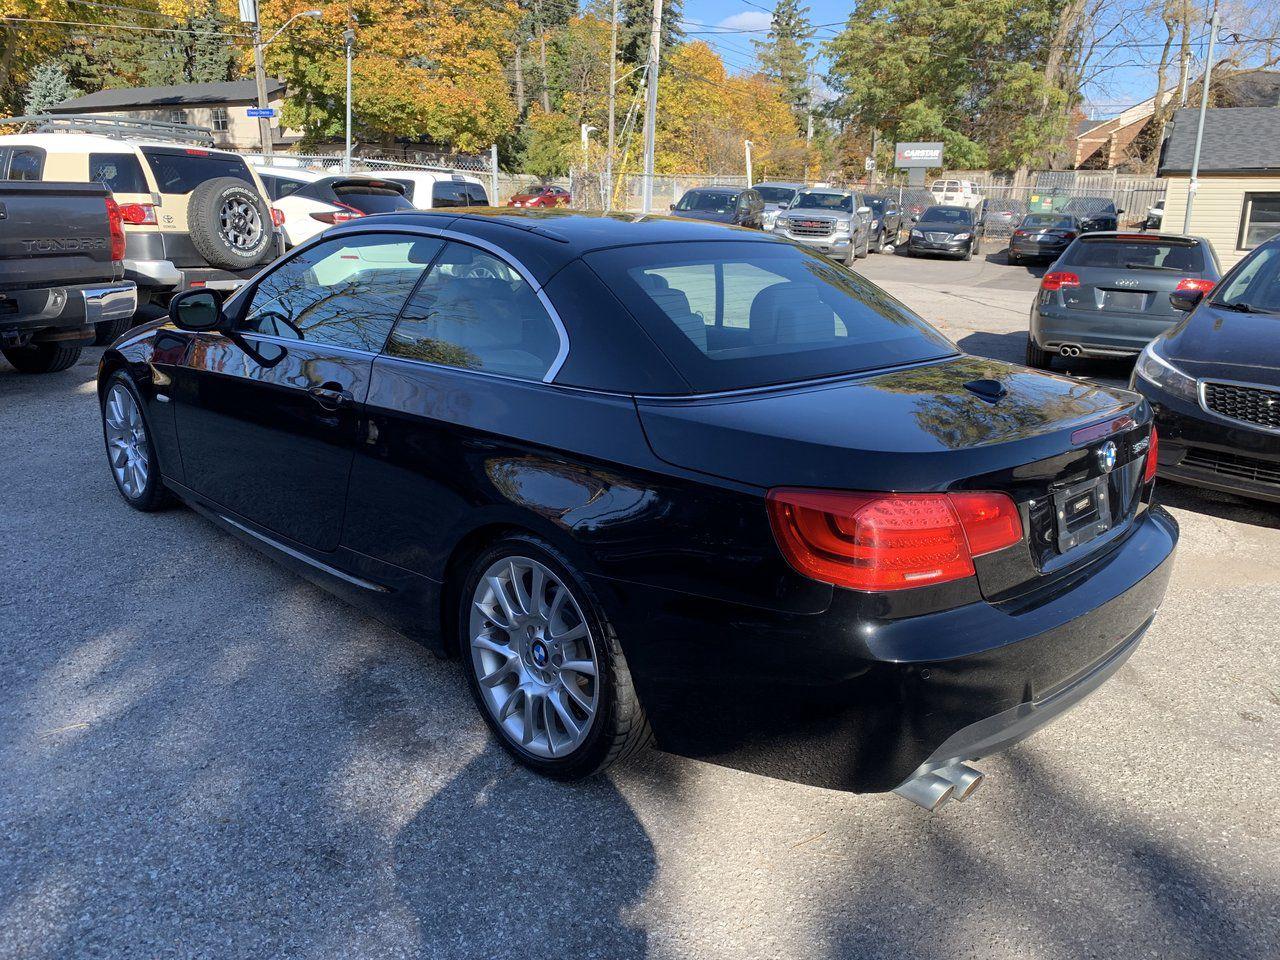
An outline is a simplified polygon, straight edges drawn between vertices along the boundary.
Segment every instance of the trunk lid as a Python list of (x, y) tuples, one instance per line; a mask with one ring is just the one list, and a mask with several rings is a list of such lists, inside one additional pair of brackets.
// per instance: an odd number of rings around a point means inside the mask
[(0, 289), (47, 287), (112, 280), (118, 272), (111, 258), (110, 235), (106, 204), (107, 190), (99, 184), (87, 184), (29, 181), (0, 181)]
[(1092, 314), (1103, 313), (1116, 313), (1172, 320), (1182, 315), (1172, 307), (1169, 296), (1183, 279), (1200, 279), (1200, 274), (1180, 271), (1128, 269), (1122, 266), (1115, 268), (1084, 268), (1074, 271), (1080, 279), (1079, 286), (1065, 286), (1056, 291), (1042, 291), (1051, 297), (1056, 293), (1059, 305), (1069, 310)]
[[(1008, 493), (1020, 507), (1025, 535), (1022, 543), (978, 560), (978, 583), (987, 596), (1007, 594), (1084, 556), (1126, 528), (1137, 510), (1151, 414), (1138, 395), (972, 356), (956, 358), (832, 382), (703, 399), (637, 401), (639, 414), (655, 454), (673, 465), (764, 488), (784, 486), (870, 491), (926, 492), (952, 490), (988, 490)], [(1070, 522), (1060, 527), (1057, 510), (1067, 510)]]

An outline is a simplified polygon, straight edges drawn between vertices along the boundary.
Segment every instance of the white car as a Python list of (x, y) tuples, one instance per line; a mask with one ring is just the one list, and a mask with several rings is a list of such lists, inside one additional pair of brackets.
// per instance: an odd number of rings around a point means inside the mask
[(404, 170), (388, 171), (385, 179), (404, 186), (406, 197), (414, 207), (423, 210), (455, 207), (490, 206), (490, 199), (482, 181), (478, 177), (446, 171)]
[(280, 166), (263, 166), (256, 169), (274, 205), (283, 215), (282, 229), (287, 247), (296, 247), (330, 226), (370, 214), (415, 209), (405, 196), (403, 184), (374, 177), (359, 175), (328, 176), (310, 171)]
[(946, 179), (934, 181), (929, 188), (935, 199), (936, 205), (961, 206), (969, 208), (976, 208), (982, 203), (983, 197), (978, 188), (973, 182), (965, 180)]

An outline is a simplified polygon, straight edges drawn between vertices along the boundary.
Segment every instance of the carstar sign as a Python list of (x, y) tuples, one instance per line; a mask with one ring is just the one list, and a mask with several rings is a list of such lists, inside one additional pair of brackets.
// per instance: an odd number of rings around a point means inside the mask
[(896, 144), (895, 153), (895, 166), (900, 169), (916, 169), (938, 167), (942, 166), (944, 144), (940, 142), (912, 142)]

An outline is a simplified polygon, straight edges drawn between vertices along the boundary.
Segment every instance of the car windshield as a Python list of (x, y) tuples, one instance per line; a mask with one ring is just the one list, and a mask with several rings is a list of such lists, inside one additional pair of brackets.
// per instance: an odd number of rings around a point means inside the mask
[(1033, 214), (1024, 217), (1019, 226), (1023, 229), (1071, 229), (1075, 226), (1072, 218), (1048, 214)]
[(245, 161), (239, 156), (214, 153), (204, 150), (191, 148), (181, 149), (144, 147), (141, 151), (148, 162), (160, 193), (169, 194), (189, 194), (206, 181), (223, 177), (236, 178), (252, 185), (253, 181)]
[(972, 223), (972, 214), (970, 210), (964, 208), (946, 207), (933, 207), (924, 211), (920, 219), (920, 223), (931, 223), (955, 225), (967, 225)]
[(1183, 273), (1201, 273), (1205, 268), (1204, 256), (1199, 243), (1194, 241), (1174, 241), (1155, 238), (1147, 239), (1140, 237), (1108, 237), (1092, 238), (1082, 237), (1069, 248), (1061, 262), (1069, 266), (1119, 269), (1146, 269), (1172, 271)]
[(795, 188), (783, 187), (757, 186), (756, 189), (766, 204), (781, 204), (790, 202), (796, 193)]
[(738, 192), (726, 191), (689, 191), (681, 199), (675, 209), (679, 211), (689, 211), (710, 212), (723, 214), (732, 213), (735, 209), (738, 196)]
[(852, 212), (853, 208), (853, 199), (850, 195), (834, 193), (801, 193), (792, 205), (791, 209), (815, 209)]
[(1261, 247), (1241, 264), (1234, 276), (1219, 285), (1212, 303), (1228, 308), (1253, 312), (1280, 313), (1280, 244)]
[(720, 241), (616, 248), (589, 254), (585, 259), (615, 292), (696, 392), (718, 391), (831, 376), (954, 355), (956, 349), (946, 338), (877, 287), (823, 257), (787, 244)]

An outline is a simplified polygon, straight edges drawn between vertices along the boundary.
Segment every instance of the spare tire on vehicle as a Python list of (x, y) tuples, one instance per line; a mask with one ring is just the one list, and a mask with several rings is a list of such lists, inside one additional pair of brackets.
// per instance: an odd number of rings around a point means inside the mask
[(273, 227), (268, 204), (250, 183), (231, 177), (210, 179), (199, 185), (191, 194), (188, 207), (188, 228), (194, 246), (212, 267), (234, 270), (246, 270), (258, 264), (272, 243)]

